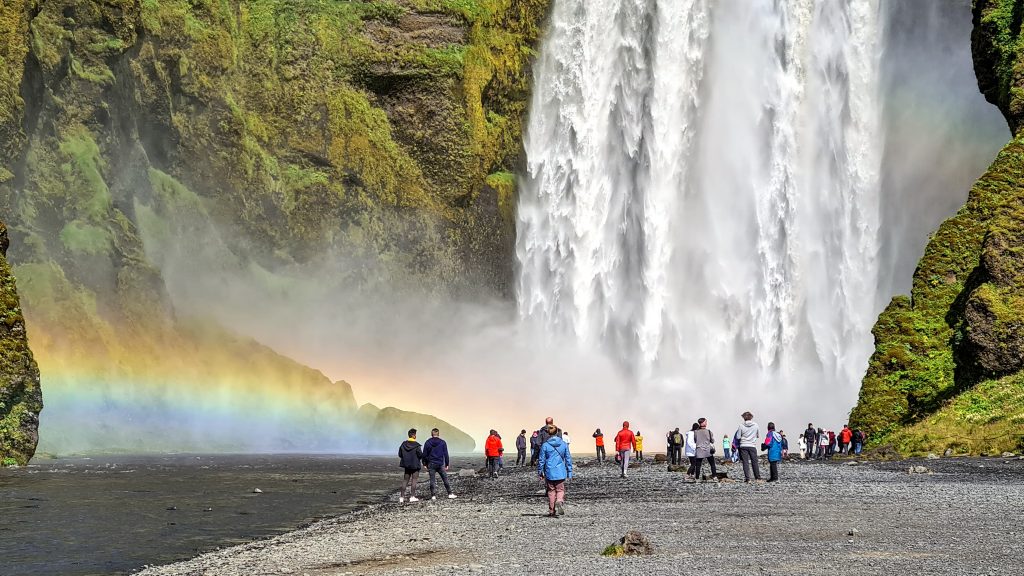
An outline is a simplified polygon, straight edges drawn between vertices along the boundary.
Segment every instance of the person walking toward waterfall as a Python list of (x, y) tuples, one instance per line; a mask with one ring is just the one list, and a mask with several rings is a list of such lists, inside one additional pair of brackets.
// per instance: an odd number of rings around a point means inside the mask
[(537, 471), (540, 478), (544, 481), (549, 505), (549, 517), (564, 516), (565, 482), (573, 476), (572, 458), (568, 447), (557, 433), (557, 427), (550, 423), (546, 428), (548, 438), (541, 447)]
[(743, 466), (745, 482), (751, 482), (751, 468), (753, 473), (753, 478), (756, 482), (761, 480), (757, 449), (758, 440), (760, 436), (758, 426), (753, 420), (753, 416), (751, 412), (747, 411), (742, 414), (743, 421), (739, 426), (736, 433), (739, 439), (739, 454)]
[(431, 438), (424, 443), (422, 450), (423, 460), (428, 470), (431, 500), (436, 500), (436, 475), (440, 476), (449, 499), (455, 499), (456, 497), (451, 488), (447, 473), (450, 463), (449, 454), (446, 442), (439, 437), (439, 429), (435, 428), (431, 430)]
[(399, 501), (401, 503), (405, 501), (406, 494), (408, 489), (408, 502), (417, 502), (418, 498), (416, 497), (418, 473), (423, 466), (424, 459), (420, 444), (416, 441), (417, 429), (410, 429), (408, 432), (408, 438), (399, 447), (398, 454), (400, 461), (400, 466), (404, 471), (403, 483)]
[(635, 456), (638, 462), (644, 462), (643, 453), (643, 437), (640, 431), (638, 429), (635, 435)]
[(616, 450), (618, 454), (621, 467), (620, 478), (626, 478), (629, 465), (630, 454), (635, 449), (636, 445), (635, 434), (629, 429), (630, 423), (624, 420), (622, 428), (616, 435), (615, 440)]
[(767, 426), (767, 433), (761, 449), (768, 451), (768, 459), (770, 467), (770, 476), (767, 482), (775, 482), (779, 480), (779, 462), (783, 459), (784, 441), (782, 435), (775, 430), (775, 423), (769, 422)]
[(503, 447), (500, 437), (496, 431), (491, 429), (488, 438), (486, 439), (484, 448), (486, 460), (487, 471), (490, 478), (498, 478), (499, 460), (503, 452)]

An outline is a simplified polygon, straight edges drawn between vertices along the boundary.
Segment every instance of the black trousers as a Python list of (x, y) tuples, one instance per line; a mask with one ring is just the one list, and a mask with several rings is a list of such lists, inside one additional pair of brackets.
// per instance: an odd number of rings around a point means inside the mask
[(487, 457), (487, 467), (488, 475), (493, 478), (497, 477), (497, 472), (499, 468), (498, 463), (499, 457)]
[(673, 465), (677, 465), (681, 464), (682, 458), (682, 447), (677, 445), (673, 445), (670, 450), (670, 460)]
[(602, 444), (602, 446), (596, 446), (596, 457), (599, 463), (606, 460), (606, 453), (605, 448)]
[(753, 479), (761, 479), (759, 467), (759, 462), (756, 448), (752, 447), (745, 447), (741, 446), (739, 449), (744, 472), (745, 481), (749, 481), (751, 478), (751, 467), (753, 472)]
[(709, 456), (705, 458), (694, 458), (695, 462), (696, 460), (694, 477), (699, 479), (701, 474), (702, 465), (705, 460), (710, 464), (711, 473), (713, 477), (717, 476), (717, 472), (715, 459), (713, 456)]
[(779, 481), (779, 461), (769, 461), (770, 471), (770, 476), (769, 481)]
[(518, 451), (516, 463), (517, 466), (526, 464), (526, 452), (525, 448), (523, 449), (519, 449)]

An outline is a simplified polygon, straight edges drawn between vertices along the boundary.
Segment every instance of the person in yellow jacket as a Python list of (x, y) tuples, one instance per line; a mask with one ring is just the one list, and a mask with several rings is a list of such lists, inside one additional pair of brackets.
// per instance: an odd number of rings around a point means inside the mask
[(638, 461), (643, 461), (643, 437), (638, 429), (635, 435), (635, 456)]

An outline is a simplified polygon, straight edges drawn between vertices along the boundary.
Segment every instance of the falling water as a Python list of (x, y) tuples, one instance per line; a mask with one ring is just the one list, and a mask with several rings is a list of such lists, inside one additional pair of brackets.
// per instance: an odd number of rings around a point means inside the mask
[(570, 335), (585, 344), (606, 348), (640, 387), (683, 392), (707, 384), (745, 395), (767, 386), (798, 394), (827, 389), (842, 390), (847, 400), (863, 373), (872, 346), (870, 329), (884, 296), (879, 293), (880, 149), (879, 59), (881, 48), (877, 0), (555, 0), (549, 32), (535, 71), (535, 87), (525, 144), (527, 163), (518, 214), (519, 307), (522, 317), (550, 332)]

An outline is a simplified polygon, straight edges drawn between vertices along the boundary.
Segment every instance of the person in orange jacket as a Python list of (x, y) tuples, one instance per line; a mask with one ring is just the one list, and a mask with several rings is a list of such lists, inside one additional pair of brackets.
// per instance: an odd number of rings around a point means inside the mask
[(486, 458), (489, 477), (493, 478), (497, 478), (498, 462), (503, 453), (503, 448), (501, 440), (496, 430), (491, 429), (489, 435), (485, 442), (484, 449)]
[(604, 436), (600, 429), (598, 428), (593, 435), (595, 440), (597, 461), (599, 464), (606, 460), (605, 444), (604, 440)]
[(626, 478), (626, 474), (629, 464), (629, 459), (631, 452), (636, 448), (636, 442), (634, 434), (629, 428), (630, 423), (624, 420), (622, 429), (617, 434), (615, 438), (615, 446), (618, 453), (621, 466), (620, 478)]

